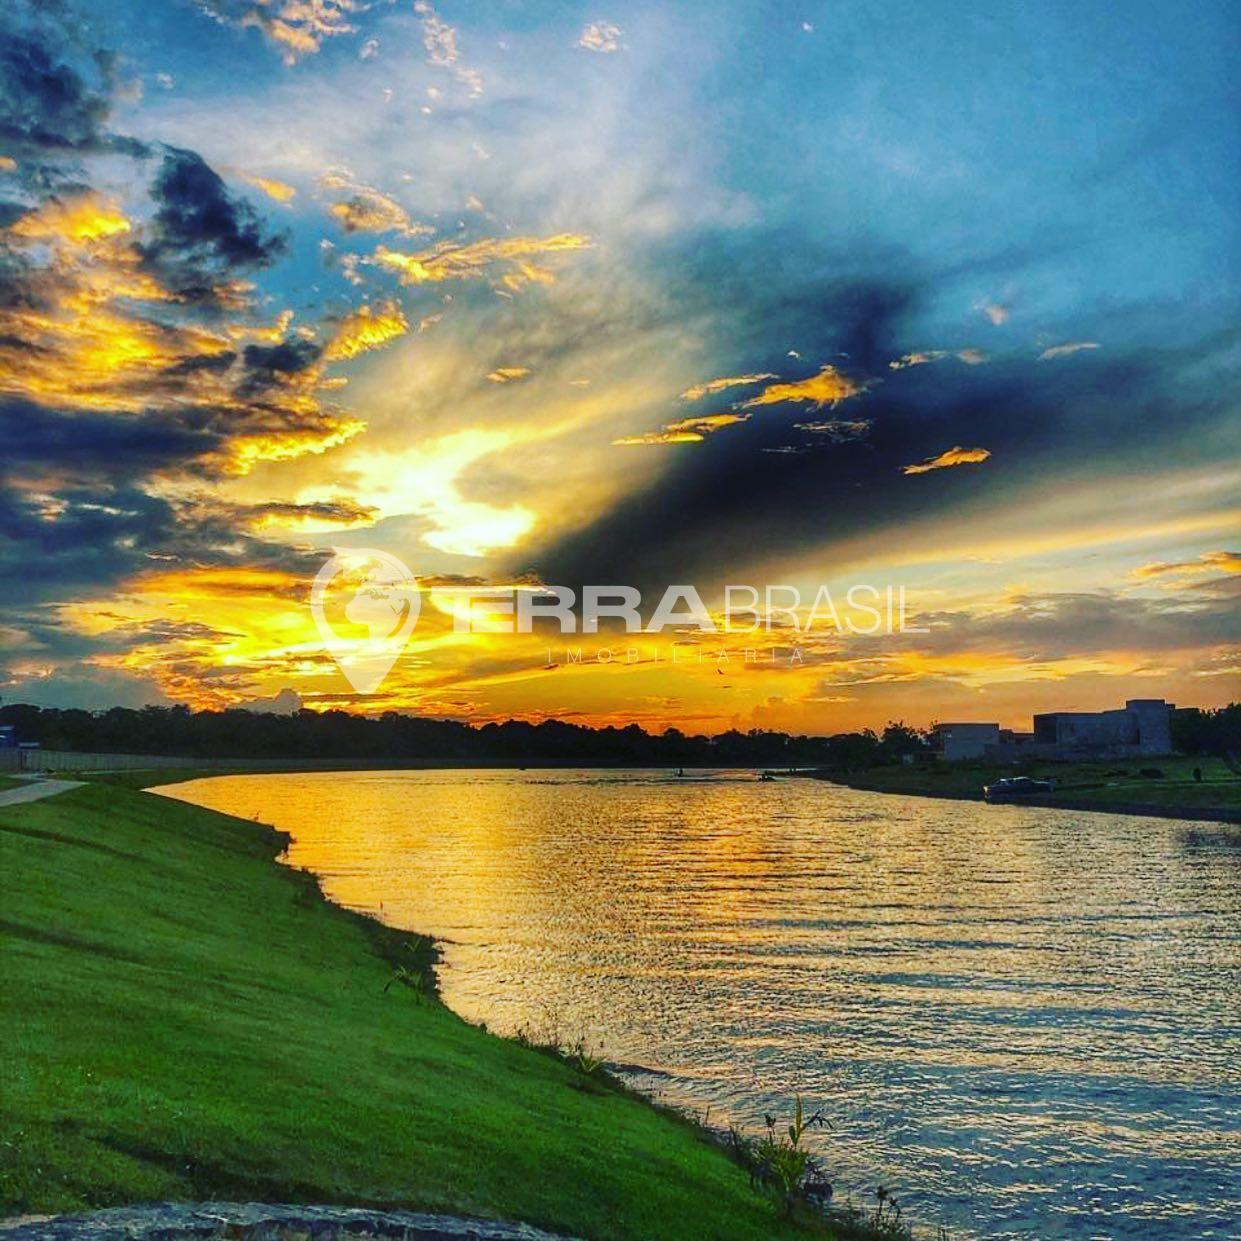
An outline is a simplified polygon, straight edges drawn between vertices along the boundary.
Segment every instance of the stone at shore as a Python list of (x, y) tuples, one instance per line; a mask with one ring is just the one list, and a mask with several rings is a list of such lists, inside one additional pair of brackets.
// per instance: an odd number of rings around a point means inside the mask
[(54, 1216), (26, 1216), (0, 1220), (0, 1241), (172, 1241), (177, 1238), (226, 1237), (231, 1241), (275, 1241), (292, 1235), (328, 1240), (340, 1237), (400, 1238), (404, 1241), (570, 1241), (527, 1225), (403, 1211), (383, 1211), (345, 1207), (206, 1202), (197, 1204), (163, 1203)]

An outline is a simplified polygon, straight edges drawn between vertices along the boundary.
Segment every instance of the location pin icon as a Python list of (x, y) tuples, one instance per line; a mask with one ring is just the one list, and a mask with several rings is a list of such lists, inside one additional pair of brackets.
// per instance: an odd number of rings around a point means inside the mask
[[(415, 577), (403, 563), (389, 553), (375, 549), (337, 549), (316, 575), (311, 589), (310, 602), (313, 619), (325, 646), (352, 687), (358, 694), (371, 694), (378, 688), (401, 654), (418, 618), (421, 597)], [(344, 601), (343, 614), (350, 631), (341, 633), (329, 620), (327, 610), (329, 603)]]

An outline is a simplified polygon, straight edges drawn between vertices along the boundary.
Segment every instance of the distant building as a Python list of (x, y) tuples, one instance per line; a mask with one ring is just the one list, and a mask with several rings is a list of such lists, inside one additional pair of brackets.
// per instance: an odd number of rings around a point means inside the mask
[(21, 768), (21, 753), (18, 747), (18, 742), (15, 727), (11, 725), (0, 725), (0, 770), (16, 770)]
[(935, 724), (932, 730), (932, 743), (938, 757), (946, 761), (985, 757), (988, 747), (998, 745), (1000, 741), (1000, 727), (998, 723), (977, 723), (965, 722)]
[(1121, 758), (1160, 755), (1172, 752), (1170, 723), (1173, 706), (1160, 698), (1128, 700), (1122, 709), (1099, 712), (1054, 712), (1034, 715), (1032, 734), (1003, 729), (997, 723), (957, 722), (934, 725), (932, 743), (938, 758), (948, 761), (985, 758), (997, 761), (1015, 761), (1021, 758)]
[(1037, 747), (1053, 746), (1071, 755), (1091, 756), (1157, 755), (1169, 753), (1172, 748), (1170, 724), (1173, 706), (1162, 699), (1137, 699), (1127, 701), (1123, 709), (1093, 713), (1061, 712), (1034, 715), (1034, 740)]
[(1002, 745), (1019, 746), (1034, 744), (1034, 732), (1020, 732), (1010, 729), (1000, 728), (999, 740)]

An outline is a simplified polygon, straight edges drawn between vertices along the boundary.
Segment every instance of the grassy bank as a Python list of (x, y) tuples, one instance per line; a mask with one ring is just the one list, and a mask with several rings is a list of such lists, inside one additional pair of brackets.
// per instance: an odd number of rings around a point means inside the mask
[(588, 1238), (771, 1238), (816, 1235), (779, 1219), (775, 1204), (751, 1191), (745, 1174), (698, 1130), (572, 1065), (474, 1029), (410, 987), (391, 986), (395, 963), (414, 965), (407, 938), (326, 903), (308, 877), (272, 863), (284, 840), (269, 829), (113, 784), (96, 783), (38, 803), (0, 809), (0, 930), (5, 964), (0, 1036), (6, 1051), (0, 1106), (0, 1207), (5, 1212), (53, 1212), (152, 1200), (221, 1198), (398, 1206), (520, 1220)]
[[(1227, 816), (1241, 814), (1241, 779), (1219, 758), (1173, 758), (1128, 761), (1072, 762), (1034, 762), (1020, 765), (968, 761), (927, 763), (881, 767), (847, 773), (823, 773), (825, 777), (853, 788), (921, 796), (981, 799), (984, 784), (1017, 773), (1056, 781), (1055, 795), (1048, 800), (1103, 811), (1142, 805), (1150, 812), (1175, 816), (1178, 811), (1218, 811)], [(1160, 777), (1142, 776), (1143, 768), (1163, 772)], [(1194, 779), (1194, 768), (1201, 769), (1202, 781)]]

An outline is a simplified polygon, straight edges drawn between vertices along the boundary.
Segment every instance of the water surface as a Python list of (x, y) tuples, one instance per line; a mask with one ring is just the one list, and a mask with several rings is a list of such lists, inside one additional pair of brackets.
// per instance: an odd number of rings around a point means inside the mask
[(459, 771), (246, 775), (190, 782), (161, 792), (285, 829), (295, 837), (286, 860), (317, 872), (331, 898), (446, 941), (440, 986), (451, 1008), (494, 1029), (576, 1042), (625, 1067), (642, 1087), (720, 1122), (760, 1125), (765, 1113), (787, 1114), (795, 1091), (832, 1117), (833, 1129), (815, 1140), (840, 1195), (865, 1203), (879, 1182), (892, 1187), (913, 1217), (962, 1237), (1197, 1238), (1238, 1236), (1241, 1012), (1241, 832), (1208, 824), (886, 796), (801, 779), (759, 784), (749, 772)]

